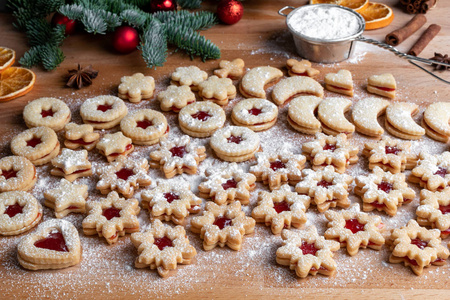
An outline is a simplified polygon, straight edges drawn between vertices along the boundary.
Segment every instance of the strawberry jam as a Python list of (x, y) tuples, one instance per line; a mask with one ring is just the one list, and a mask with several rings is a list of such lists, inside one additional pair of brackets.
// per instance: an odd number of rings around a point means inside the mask
[(48, 109), (50, 110), (42, 110), (41, 113), (42, 118), (45, 118), (51, 116), (49, 117), (53, 117), (54, 113), (53, 113), (52, 109)]
[(231, 136), (227, 138), (228, 143), (231, 143), (240, 144), (243, 140), (241, 136), (237, 136), (231, 135)]
[(35, 148), (33, 147), (35, 147), (41, 143), (42, 143), (42, 140), (41, 139), (37, 137), (33, 137), (33, 138), (27, 141), (27, 146)]
[(320, 250), (316, 248), (314, 244), (310, 244), (304, 241), (302, 241), (300, 248), (304, 256), (305, 255), (310, 254), (315, 256), (317, 251)]
[(324, 151), (330, 150), (328, 151), (334, 152), (336, 149), (337, 148), (336, 145), (328, 144), (326, 144), (323, 148)]
[(97, 110), (104, 112), (108, 111), (108, 110), (112, 109), (112, 105), (105, 104), (103, 105), (99, 105), (97, 106)]
[(213, 224), (214, 225), (218, 226), (221, 231), (224, 227), (228, 226), (231, 226), (232, 224), (232, 220), (228, 218), (221, 216), (216, 218)]
[(393, 188), (393, 185), (390, 183), (383, 181), (381, 183), (377, 185), (379, 191), (380, 190), (381, 190), (388, 194), (390, 193)]
[(237, 183), (235, 179), (233, 178), (230, 179), (226, 181), (226, 182), (222, 184), (222, 188), (225, 190), (229, 189), (230, 188), (235, 188), (237, 187)]
[(136, 126), (140, 128), (144, 129), (144, 130), (153, 125), (153, 122), (146, 119), (139, 121), (136, 122), (137, 125)]
[(363, 231), (364, 229), (365, 224), (361, 224), (356, 218), (352, 219), (346, 220), (345, 228), (351, 230), (353, 234), (354, 234), (360, 231)]
[(130, 176), (134, 175), (134, 171), (131, 169), (126, 168), (122, 168), (122, 169), (118, 171), (115, 173), (118, 178), (120, 179), (127, 180)]
[(423, 249), (427, 247), (428, 244), (429, 243), (418, 238), (414, 238), (416, 239), (411, 239), (411, 244), (416, 245), (418, 248), (423, 250)]
[(342, 90), (352, 90), (347, 88), (346, 88), (333, 85), (330, 85), (332, 88)]
[(329, 182), (325, 180), (321, 180), (321, 181), (317, 183), (317, 186), (324, 187), (324, 188), (328, 188), (328, 187), (333, 185), (333, 183), (331, 182)]
[(180, 199), (178, 195), (174, 193), (170, 192), (168, 193), (164, 193), (163, 195), (164, 197), (167, 201), (169, 203), (173, 202), (174, 200), (178, 200)]
[(179, 147), (174, 147), (169, 150), (172, 154), (172, 156), (174, 156), (178, 157), (183, 158), (186, 152), (185, 146), (177, 146)]
[(61, 232), (57, 231), (59, 232), (54, 232), (49, 234), (46, 238), (36, 241), (34, 244), (35, 247), (46, 249), (62, 252), (67, 252), (69, 251), (66, 245), (64, 237)]
[(376, 208), (382, 209), (386, 207), (387, 206), (383, 203), (373, 202), (368, 204), (370, 204), (370, 205)]
[(13, 204), (15, 205), (11, 205), (7, 206), (7, 207), (4, 213), (8, 215), (11, 218), (18, 214), (22, 213), (23, 211), (23, 207), (18, 203)]
[(252, 115), (257, 116), (261, 114), (262, 112), (262, 110), (257, 108), (253, 108), (249, 110), (248, 109), (248, 113)]
[(16, 171), (13, 169), (6, 171), (2, 170), (1, 173), (1, 174), (5, 179), (6, 180), (10, 179), (11, 178), (17, 177), (17, 171)]
[(111, 156), (113, 157), (118, 156), (127, 151), (131, 149), (133, 146), (132, 144), (128, 144), (125, 148), (125, 151), (121, 153), (113, 153), (108, 156)]
[(161, 238), (154, 238), (154, 244), (162, 251), (164, 248), (169, 247), (173, 247), (173, 245), (172, 240), (165, 236)]
[(86, 142), (81, 138), (76, 140), (71, 140), (69, 141), (76, 144), (85, 145), (89, 145), (93, 143), (94, 143), (94, 141), (90, 142)]
[(290, 211), (290, 207), (288, 203), (284, 201), (280, 202), (274, 202), (274, 208), (275, 210), (278, 214), (284, 211)]
[(392, 154), (397, 155), (400, 151), (401, 153), (401, 150), (394, 146), (385, 146), (385, 153), (388, 154)]
[(446, 173), (447, 175), (447, 170), (446, 168), (438, 167), (438, 169), (434, 174), (434, 175), (438, 175), (442, 177), (443, 178), (445, 178)]
[(443, 213), (441, 214), (446, 214), (450, 213), (450, 205), (444, 206), (440, 205), (439, 208), (439, 210)]
[(394, 88), (390, 88), (384, 87), (374, 86), (376, 88), (384, 91), (391, 92), (396, 90)]
[(197, 119), (201, 121), (205, 121), (209, 119), (209, 118), (213, 116), (204, 111), (200, 111), (196, 112), (197, 113), (191, 115), (192, 118)]
[(110, 207), (108, 208), (103, 210), (103, 217), (104, 215), (106, 219), (109, 220), (113, 219), (115, 217), (119, 218), (120, 216), (121, 209), (118, 209), (114, 207)]
[(270, 162), (270, 168), (274, 171), (278, 171), (276, 170), (281, 169), (285, 168), (285, 164), (280, 160), (276, 160), (272, 162)]

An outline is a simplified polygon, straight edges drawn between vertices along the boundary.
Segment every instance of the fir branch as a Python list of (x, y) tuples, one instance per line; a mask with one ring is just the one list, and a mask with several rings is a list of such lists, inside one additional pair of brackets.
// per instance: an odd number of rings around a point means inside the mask
[(19, 64), (23, 66), (23, 67), (30, 68), (38, 64), (41, 60), (40, 53), (41, 47), (39, 46), (34, 46), (36, 47), (32, 47), (19, 59)]
[(85, 29), (88, 33), (99, 34), (105, 34), (108, 27), (105, 21), (102, 16), (102, 12), (92, 10), (88, 10), (81, 18), (80, 20), (83, 24), (85, 28)]
[(177, 3), (184, 9), (196, 9), (200, 7), (202, 2), (202, 0), (178, 0)]
[(52, 70), (59, 66), (63, 61), (64, 61), (65, 57), (62, 51), (59, 47), (51, 45), (47, 45), (43, 47), (42, 47), (40, 56), (41, 56), (42, 63), (43, 67), (47, 70)]
[(67, 4), (58, 8), (57, 11), (61, 14), (67, 17), (72, 20), (79, 20), (81, 19), (83, 15), (85, 10), (81, 5), (75, 4), (70, 4), (72, 5)]
[(191, 14), (187, 11), (183, 10), (181, 11), (162, 11), (156, 12), (152, 14), (152, 17), (157, 19), (162, 23), (168, 23), (166, 22), (170, 19), (172, 19), (175, 17), (185, 17)]
[(155, 68), (158, 66), (162, 66), (166, 62), (167, 52), (167, 39), (164, 25), (160, 21), (156, 19), (151, 19), (146, 23), (146, 28), (140, 37), (141, 43), (138, 47), (142, 52), (142, 56), (144, 60), (149, 68)]
[(100, 10), (99, 12), (102, 16), (106, 24), (108, 32), (109, 31), (111, 31), (122, 24), (122, 21), (120, 17), (116, 14), (108, 11)]
[(205, 29), (209, 28), (218, 23), (218, 19), (215, 13), (205, 11), (201, 12), (191, 13), (185, 15), (181, 14), (178, 14), (171, 18), (164, 23), (168, 23), (185, 28), (189, 28), (196, 31)]

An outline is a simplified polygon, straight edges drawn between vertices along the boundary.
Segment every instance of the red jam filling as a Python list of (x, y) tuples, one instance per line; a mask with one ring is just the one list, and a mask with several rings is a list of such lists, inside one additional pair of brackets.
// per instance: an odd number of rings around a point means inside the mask
[(243, 140), (241, 136), (237, 136), (231, 135), (231, 136), (227, 138), (228, 143), (231, 143), (240, 144)]
[(81, 137), (80, 139), (74, 140), (69, 140), (70, 142), (82, 145), (89, 145), (95, 142), (96, 141), (89, 142), (85, 142)]
[(103, 210), (103, 217), (104, 215), (107, 220), (110, 220), (115, 217), (119, 218), (120, 216), (121, 209), (118, 209), (114, 207), (110, 207), (108, 208)]
[(305, 72), (301, 73), (291, 72), (294, 73), (295, 75), (302, 76), (308, 76), (308, 74), (306, 70)]
[(280, 202), (274, 202), (274, 208), (275, 210), (278, 214), (284, 211), (290, 211), (290, 207), (288, 203), (284, 201)]
[(134, 171), (131, 169), (125, 168), (123, 168), (121, 169), (115, 173), (118, 178), (125, 180), (127, 180), (129, 177), (134, 175)]
[(446, 214), (450, 213), (450, 205), (444, 206), (440, 205), (439, 208), (439, 210), (443, 213), (441, 214)]
[(316, 248), (314, 244), (310, 244), (304, 241), (302, 241), (300, 248), (304, 256), (305, 255), (310, 254), (315, 256), (317, 251), (320, 250)]
[(147, 128), (151, 126), (153, 126), (153, 122), (146, 119), (139, 121), (136, 122), (137, 126), (137, 127), (141, 128), (145, 130)]
[(97, 110), (104, 112), (108, 111), (108, 110), (112, 109), (112, 105), (105, 104), (103, 105), (99, 105), (97, 106)]
[(415, 239), (411, 239), (411, 244), (415, 245), (420, 249), (422, 250), (426, 248), (428, 244), (429, 243), (418, 238)]
[(326, 144), (323, 148), (324, 151), (331, 150), (329, 151), (334, 152), (336, 149), (337, 148), (336, 145), (328, 144)]
[[(81, 169), (83, 170), (78, 170), (72, 173), (69, 174), (77, 174), (85, 172), (91, 169)], [(65, 173), (63, 169), (61, 168), (55, 168), (58, 170), (64, 173)]]
[(172, 240), (165, 236), (161, 238), (154, 238), (154, 244), (162, 251), (164, 248), (169, 247), (173, 247), (173, 245)]
[(38, 144), (42, 143), (42, 142), (41, 138), (35, 137), (33, 137), (33, 138), (27, 141), (27, 146), (35, 148)]
[(392, 154), (397, 155), (400, 151), (401, 153), (401, 150), (394, 146), (385, 146), (385, 153), (388, 154)]
[(197, 119), (201, 121), (205, 121), (209, 119), (209, 118), (213, 116), (204, 111), (200, 111), (196, 112), (197, 113), (191, 115), (192, 118)]
[(388, 182), (382, 181), (381, 183), (377, 185), (379, 191), (380, 190), (381, 190), (388, 194), (389, 193), (390, 193), (393, 188), (393, 184), (392, 184)]
[(76, 210), (80, 208), (79, 207), (75, 206), (70, 206), (66, 209), (72, 210)]
[(221, 216), (223, 217), (220, 217), (216, 218), (213, 224), (214, 225), (218, 226), (221, 231), (224, 227), (228, 226), (231, 226), (232, 224), (232, 220), (228, 218)]
[(222, 184), (222, 188), (225, 190), (229, 189), (230, 188), (236, 188), (237, 186), (237, 181), (233, 178), (230, 179), (226, 181), (226, 182)]
[(66, 245), (64, 237), (62, 233), (58, 231), (59, 232), (54, 232), (49, 234), (46, 238), (36, 241), (34, 244), (35, 247), (46, 249), (62, 252), (67, 252), (69, 251)]
[(174, 147), (169, 150), (172, 154), (172, 156), (176, 156), (182, 158), (183, 158), (186, 152), (186, 150), (185, 146), (177, 146), (179, 147)]
[[(318, 269), (314, 268), (316, 267), (311, 267), (310, 271), (314, 271), (312, 272), (318, 271)], [(328, 269), (324, 268), (326, 267), (320, 266), (319, 270), (326, 270)]]
[(169, 203), (173, 202), (174, 200), (178, 200), (180, 199), (178, 195), (174, 193), (170, 192), (168, 193), (164, 193), (163, 195), (164, 197), (167, 201)]
[(11, 218), (18, 214), (19, 214), (23, 212), (23, 208), (20, 204), (16, 203), (13, 205), (8, 205), (4, 213), (8, 215)]
[(5, 179), (6, 180), (10, 179), (11, 178), (17, 177), (17, 171), (16, 171), (13, 169), (6, 171), (5, 170), (1, 170), (1, 174)]
[(438, 175), (442, 177), (443, 178), (445, 178), (446, 173), (447, 175), (447, 170), (446, 168), (438, 167), (438, 169), (434, 174), (434, 175)]
[(328, 188), (328, 187), (333, 185), (333, 183), (331, 182), (329, 182), (325, 180), (321, 180), (321, 181), (317, 183), (317, 186), (324, 187), (324, 188)]
[(346, 220), (345, 228), (351, 230), (353, 234), (354, 234), (360, 231), (363, 231), (364, 229), (365, 224), (361, 224), (356, 218), (352, 219)]
[(335, 89), (344, 90), (352, 90), (350, 89), (341, 87), (333, 85), (328, 85)]
[(257, 108), (253, 108), (249, 110), (248, 109), (249, 114), (256, 116), (260, 115), (262, 112), (262, 110)]
[(386, 207), (387, 206), (383, 203), (373, 202), (368, 204), (372, 205), (371, 206), (382, 209)]
[[(175, 106), (173, 106), (172, 105), (171, 110), (175, 112), (178, 112), (182, 109)], [(189, 103), (188, 101), (186, 105), (188, 105), (194, 102), (195, 101), (190, 101)]]
[(396, 90), (393, 88), (389, 88), (385, 87), (373, 86), (376, 88), (381, 90), (391, 92)]
[(274, 160), (276, 161), (270, 162), (270, 167), (273, 171), (277, 171), (279, 169), (285, 168), (285, 164), (280, 160)]
[(131, 149), (132, 148), (132, 144), (128, 144), (125, 148), (125, 151), (121, 153), (113, 153), (108, 156), (116, 156), (120, 155), (125, 152)]
[(48, 109), (50, 110), (42, 110), (41, 113), (42, 118), (49, 117), (47, 116), (53, 117), (54, 113), (53, 113), (52, 109)]

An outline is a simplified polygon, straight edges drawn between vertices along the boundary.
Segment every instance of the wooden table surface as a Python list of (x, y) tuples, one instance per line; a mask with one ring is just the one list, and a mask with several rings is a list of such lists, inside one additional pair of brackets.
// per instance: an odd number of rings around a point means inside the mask
[[(109, 246), (98, 237), (84, 237), (82, 231), (83, 259), (80, 265), (65, 270), (33, 272), (21, 269), (16, 258), (16, 246), (20, 237), (0, 238), (0, 298), (88, 298), (210, 298), (276, 298), (324, 297), (347, 298), (389, 298), (400, 299), (440, 297), (449, 299), (449, 266), (428, 268), (420, 278), (403, 266), (387, 264), (389, 251), (361, 250), (355, 257), (349, 257), (343, 249), (337, 253), (338, 273), (332, 278), (318, 276), (300, 280), (288, 268), (275, 264), (275, 252), (281, 242), (280, 237), (272, 236), (269, 229), (258, 224), (255, 235), (246, 238), (242, 250), (237, 253), (226, 248), (203, 252), (198, 236), (188, 233), (191, 241), (197, 249), (197, 258), (192, 265), (179, 267), (178, 272), (167, 279), (160, 279), (154, 270), (136, 270), (133, 265), (136, 253), (128, 237), (121, 238), (117, 244)], [(147, 69), (138, 51), (127, 55), (115, 54), (110, 43), (111, 35), (97, 36), (78, 33), (65, 40), (63, 47), (66, 59), (57, 70), (47, 72), (38, 67), (33, 69), (37, 76), (35, 88), (28, 94), (10, 102), (0, 104), (0, 135), (1, 157), (10, 155), (9, 142), (14, 135), (26, 129), (22, 117), (22, 108), (31, 100), (46, 96), (61, 98), (72, 108), (74, 121), (81, 122), (78, 110), (82, 101), (93, 96), (104, 94), (117, 94), (117, 86), (121, 76), (141, 72), (154, 77), (157, 83), (156, 93), (167, 86), (171, 72), (178, 66), (196, 65), (210, 74), (218, 66), (218, 61), (201, 62), (198, 58), (192, 61), (184, 53), (172, 51), (165, 66), (154, 70)], [(285, 19), (276, 13), (284, 5), (300, 6), (307, 0), (246, 0), (244, 19), (232, 26), (219, 25), (201, 33), (221, 47), (223, 59), (243, 58), (248, 68), (265, 64), (284, 69), (286, 58), (297, 58), (291, 37), (286, 28)], [(422, 111), (427, 104), (436, 101), (450, 101), (450, 87), (387, 51), (369, 45), (358, 44), (354, 56), (348, 61), (333, 65), (316, 65), (321, 72), (319, 82), (328, 71), (348, 68), (353, 74), (356, 94), (353, 101), (367, 96), (364, 85), (368, 76), (379, 73), (391, 72), (398, 81), (398, 100), (419, 103)], [(420, 55), (429, 59), (435, 52), (448, 53), (450, 44), (450, 23), (448, 16), (450, 1), (440, 0), (437, 8), (427, 13), (427, 26), (435, 22), (443, 27), (440, 33)], [(100, 71), (92, 86), (79, 90), (65, 88), (64, 76), (68, 69), (75, 68), (77, 63), (84, 65), (91, 64)], [(15, 49), (19, 58), (27, 49), (25, 35), (12, 27), (12, 16), (0, 13), (0, 45)], [(287, 137), (282, 140), (296, 146), (311, 138), (295, 132), (286, 124), (286, 108), (282, 108), (277, 126), (267, 133), (260, 133), (263, 145), (270, 149), (274, 144), (267, 140), (280, 132)], [(382, 41), (386, 33), (406, 23), (411, 17), (395, 6), (396, 0), (379, 0), (394, 7), (395, 19), (389, 27), (363, 34)], [(418, 202), (418, 196), (409, 208), (403, 208), (396, 219), (380, 214), (391, 227), (404, 225), (413, 215)], [(40, 179), (32, 192), (42, 202), (42, 191), (56, 181), (48, 175), (49, 167), (38, 167)], [(417, 150), (424, 149), (436, 153), (449, 147), (424, 137), (422, 141), (412, 143)], [(313, 222), (322, 224), (319, 231), (324, 233), (323, 218), (314, 210), (307, 215)], [(126, 103), (130, 109), (146, 107), (159, 109), (154, 100), (136, 105)], [(406, 52), (424, 28), (397, 48)], [(366, 160), (361, 158), (361, 163), (353, 168), (352, 175), (365, 171)], [(72, 215), (67, 218), (80, 229), (82, 215)], [(172, 127), (176, 128), (176, 117), (172, 114), (166, 114)], [(354, 142), (361, 146), (366, 139), (355, 133)], [(229, 122), (230, 108), (243, 97), (239, 96), (226, 109)], [(252, 205), (245, 210), (248, 214), (256, 201), (256, 190), (252, 195)], [(141, 212), (140, 221), (148, 222), (148, 213)], [(204, 8), (213, 10), (215, 2), (204, 3)], [(52, 218), (52, 212), (45, 208), (45, 219)], [(95, 196), (95, 179), (90, 186)], [(140, 153), (148, 154), (149, 149), (140, 149)], [(173, 135), (179, 135), (179, 130), (175, 129)], [(99, 160), (99, 156), (94, 154), (93, 160)], [(151, 174), (161, 176), (154, 169)], [(337, 96), (327, 91), (326, 96)], [(440, 72), (448, 79), (450, 75)], [(361, 201), (353, 197), (352, 202)], [(259, 184), (259, 189), (267, 189)]]

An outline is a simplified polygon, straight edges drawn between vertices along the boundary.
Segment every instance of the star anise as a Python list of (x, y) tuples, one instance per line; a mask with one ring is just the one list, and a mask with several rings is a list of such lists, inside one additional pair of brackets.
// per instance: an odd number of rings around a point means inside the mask
[[(434, 60), (439, 62), (443, 62), (449, 64), (450, 64), (450, 58), (446, 53), (445, 55), (438, 53), (435, 52), (434, 55), (435, 56), (429, 59)], [(432, 64), (435, 70), (446, 70), (450, 69), (450, 67), (442, 65), (434, 64)]]
[(66, 86), (80, 89), (84, 86), (87, 86), (92, 84), (92, 79), (96, 78), (98, 74), (98, 71), (93, 69), (91, 64), (86, 67), (82, 68), (79, 63), (78, 65), (78, 69), (72, 69), (68, 71), (69, 75), (67, 76), (68, 80)]

